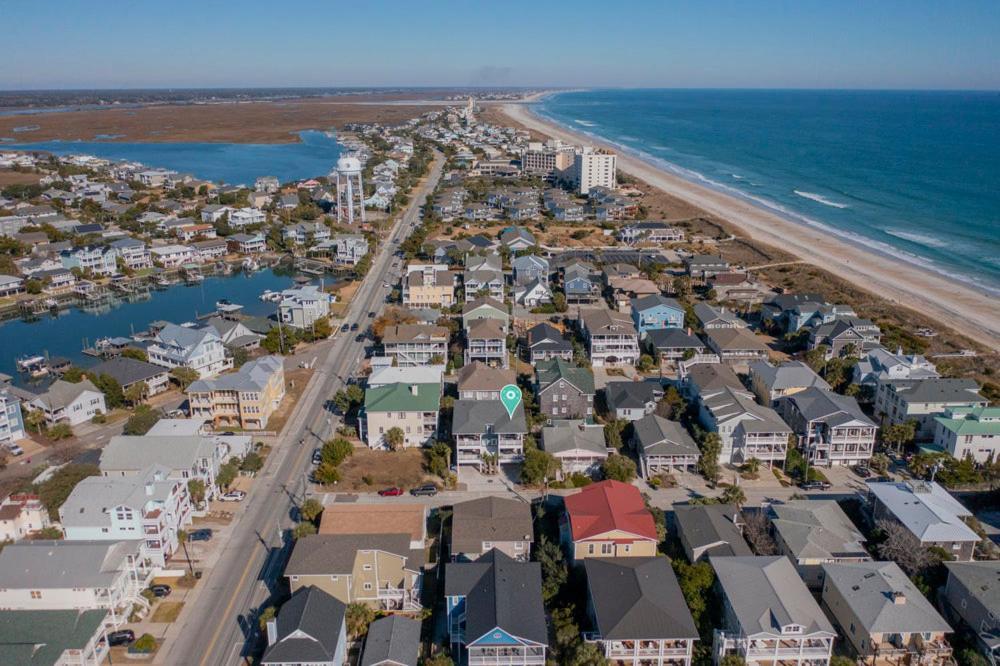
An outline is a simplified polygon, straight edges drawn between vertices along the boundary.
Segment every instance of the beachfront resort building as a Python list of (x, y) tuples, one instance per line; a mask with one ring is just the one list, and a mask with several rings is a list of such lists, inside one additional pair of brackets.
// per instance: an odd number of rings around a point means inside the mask
[(612, 152), (589, 147), (585, 147), (574, 154), (572, 173), (574, 188), (582, 195), (588, 194), (592, 188), (603, 187), (614, 190), (617, 186), (616, 172), (617, 156)]

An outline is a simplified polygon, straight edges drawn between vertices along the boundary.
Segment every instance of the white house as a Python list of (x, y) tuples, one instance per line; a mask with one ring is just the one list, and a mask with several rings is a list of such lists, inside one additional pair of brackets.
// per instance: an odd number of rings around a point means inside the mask
[(225, 348), (219, 335), (211, 328), (188, 328), (169, 323), (157, 335), (154, 342), (147, 349), (149, 362), (170, 369), (177, 367), (188, 367), (198, 372), (200, 378), (209, 378), (233, 367), (232, 359), (226, 357)]
[(97, 414), (107, 413), (104, 394), (95, 387), (90, 381), (86, 379), (75, 384), (61, 380), (54, 382), (45, 393), (41, 394), (30, 403), (33, 407), (42, 411), (48, 424), (54, 424), (64, 421), (73, 426), (90, 420)]
[(281, 291), (282, 298), (279, 304), (279, 315), (283, 323), (299, 328), (307, 328), (313, 325), (316, 320), (328, 316), (332, 297), (314, 285), (307, 285), (298, 288), (288, 289)]
[(199, 479), (205, 483), (206, 497), (211, 498), (215, 493), (215, 480), (222, 462), (228, 456), (228, 447), (221, 441), (205, 436), (114, 436), (101, 452), (99, 467), (104, 477), (127, 477), (142, 474), (152, 463), (168, 470), (168, 479), (181, 480), (185, 483), (192, 479)]
[(195, 253), (190, 247), (174, 244), (156, 247), (151, 247), (150, 252), (154, 262), (164, 268), (176, 268), (195, 260)]
[(946, 409), (942, 416), (935, 417), (934, 447), (947, 452), (960, 461), (969, 455), (976, 463), (984, 463), (991, 459), (996, 461), (1000, 452), (1000, 407), (953, 407)]

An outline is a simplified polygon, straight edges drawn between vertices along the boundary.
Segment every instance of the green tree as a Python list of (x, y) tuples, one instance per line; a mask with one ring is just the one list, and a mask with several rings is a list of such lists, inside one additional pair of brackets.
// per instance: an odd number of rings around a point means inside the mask
[[(829, 666), (856, 666), (857, 662), (853, 659), (849, 657), (842, 655), (832, 655), (829, 661)], [(732, 665), (735, 666), (741, 666), (739, 665)]]
[(80, 367), (73, 365), (66, 369), (62, 376), (62, 380), (71, 383), (79, 383), (87, 377), (84, 372)]
[(123, 427), (123, 434), (135, 436), (144, 435), (160, 420), (161, 416), (160, 412), (147, 405), (141, 404), (135, 408)]
[(62, 505), (79, 482), (86, 478), (93, 476), (100, 476), (100, 469), (95, 465), (69, 464), (56, 471), (50, 478), (34, 487), (35, 492), (48, 511), (50, 516), (54, 521), (59, 519), (58, 510)]
[(216, 477), (216, 483), (219, 488), (223, 490), (227, 490), (236, 478), (238, 474), (239, 470), (237, 463), (233, 460), (231, 460), (221, 466)]
[(126, 389), (124, 391), (123, 396), (125, 401), (134, 406), (142, 402), (146, 397), (149, 390), (148, 386), (144, 380), (131, 385)]
[(606, 443), (609, 448), (613, 448), (619, 452), (622, 448), (623, 444), (622, 433), (629, 422), (621, 419), (615, 419), (606, 424), (603, 430)]
[(601, 464), (601, 470), (604, 478), (619, 481), (625, 483), (629, 483), (636, 478), (637, 472), (636, 464), (632, 459), (624, 455), (618, 454), (610, 454)]
[(369, 625), (375, 620), (375, 611), (365, 604), (356, 602), (348, 605), (346, 611), (345, 619), (349, 636), (355, 640), (363, 636), (367, 633)]
[(396, 451), (400, 450), (402, 448), (405, 441), (405, 436), (403, 430), (398, 427), (392, 427), (384, 435), (386, 442), (391, 450)]
[(38, 409), (29, 409), (24, 415), (25, 424), (28, 429), (40, 434), (44, 428), (46, 421), (45, 413)]
[(350, 441), (340, 437), (325, 443), (321, 449), (321, 461), (336, 467), (340, 465), (345, 459), (354, 454), (354, 448)]
[(92, 378), (94, 384), (104, 395), (106, 405), (108, 409), (114, 409), (122, 406), (125, 402), (125, 398), (121, 384), (115, 379), (106, 373), (102, 373)]
[(554, 598), (561, 592), (563, 585), (567, 582), (569, 573), (562, 550), (557, 543), (549, 540), (546, 536), (542, 534), (536, 553), (536, 559), (540, 564), (542, 575), (542, 591), (543, 601), (548, 602)]
[(703, 437), (701, 445), (701, 453), (698, 463), (698, 470), (710, 484), (714, 484), (718, 481), (720, 474), (720, 466), (718, 460), (721, 449), (721, 439), (717, 433), (713, 432), (709, 432)]
[(47, 432), (48, 437), (54, 441), (57, 441), (70, 438), (74, 435), (72, 428), (68, 423), (63, 422), (59, 422), (49, 428)]
[(337, 467), (327, 462), (322, 462), (316, 469), (313, 474), (315, 481), (320, 484), (327, 485), (333, 484), (339, 482), (341, 476)]
[(452, 452), (450, 444), (446, 442), (438, 441), (433, 444), (429, 449), (424, 449), (423, 453), (425, 470), (431, 474), (444, 478), (449, 474)]
[(132, 646), (132, 649), (138, 652), (145, 653), (150, 653), (155, 651), (157, 647), (157, 643), (155, 637), (148, 633), (144, 633), (138, 638)]
[[(719, 666), (746, 666), (746, 662), (744, 658), (736, 654), (727, 654), (719, 661)], [(841, 658), (846, 659), (852, 666), (854, 665), (854, 661), (847, 658)], [(833, 659), (836, 657), (831, 657), (830, 664), (833, 666)]]
[(299, 523), (298, 523), (292, 531), (293, 538), (297, 540), (303, 537), (313, 535), (317, 533), (317, 528), (315, 524), (311, 522), (304, 521)]
[(881, 437), (883, 442), (895, 448), (898, 452), (902, 450), (903, 446), (912, 442), (916, 433), (916, 421), (912, 420), (898, 424), (891, 424), (882, 428), (881, 433)]
[(525, 446), (524, 459), (521, 470), (521, 482), (527, 485), (540, 485), (555, 477), (561, 466), (560, 461), (550, 454), (536, 447), (530, 448)]
[(199, 373), (194, 369), (186, 367), (176, 367), (169, 370), (169, 375), (179, 386), (182, 390), (186, 390), (189, 385), (200, 378)]
[(697, 626), (702, 629), (705, 620), (707, 608), (715, 578), (714, 570), (708, 562), (702, 561), (691, 564), (681, 558), (675, 558), (672, 562), (681, 590)]
[(299, 509), (299, 515), (303, 521), (311, 522), (315, 522), (323, 512), (323, 504), (315, 498), (310, 498), (304, 501)]
[(565, 295), (560, 292), (558, 292), (553, 295), (553, 305), (556, 311), (560, 313), (567, 312), (568, 306)]
[(148, 355), (144, 350), (131, 347), (127, 347), (121, 351), (121, 356), (124, 358), (129, 358), (145, 362), (148, 362)]
[(195, 504), (199, 504), (203, 502), (205, 498), (206, 490), (205, 482), (201, 479), (190, 479), (187, 484), (189, 494), (191, 499)]
[(340, 390), (333, 396), (332, 400), (334, 404), (341, 413), (346, 415), (352, 410), (361, 405), (364, 400), (364, 391), (361, 387), (352, 384), (344, 389)]
[(263, 466), (264, 462), (260, 455), (251, 451), (245, 455), (240, 464), (240, 470), (244, 472), (253, 473), (259, 472)]
[(888, 471), (890, 463), (889, 457), (882, 453), (874, 453), (869, 462), (870, 469), (879, 475), (885, 475)]
[(258, 616), (258, 624), (261, 631), (266, 633), (267, 622), (276, 617), (277, 611), (276, 607), (272, 605), (261, 610)]
[(720, 498), (722, 503), (727, 504), (732, 504), (740, 508), (746, 501), (746, 495), (741, 486), (737, 485), (732, 485), (725, 488)]

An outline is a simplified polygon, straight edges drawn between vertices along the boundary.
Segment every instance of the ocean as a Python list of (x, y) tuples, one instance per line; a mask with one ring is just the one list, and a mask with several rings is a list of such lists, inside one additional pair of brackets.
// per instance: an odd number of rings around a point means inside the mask
[(962, 281), (989, 293), (1000, 295), (1000, 92), (681, 90), (597, 90), (561, 93), (545, 98), (532, 110), (572, 130), (593, 135), (688, 179), (746, 199), (800, 223), (821, 226), (852, 241)]
[(52, 141), (29, 143), (0, 142), (0, 150), (7, 149), (43, 150), (58, 154), (86, 154), (109, 159), (135, 160), (151, 167), (172, 169), (182, 173), (191, 173), (199, 178), (233, 184), (252, 185), (257, 176), (274, 175), (282, 182), (327, 175), (334, 167), (342, 149), (332, 135), (321, 131), (311, 130), (299, 132), (300, 142), (280, 144), (206, 143), (201, 142), (155, 143), (97, 141)]

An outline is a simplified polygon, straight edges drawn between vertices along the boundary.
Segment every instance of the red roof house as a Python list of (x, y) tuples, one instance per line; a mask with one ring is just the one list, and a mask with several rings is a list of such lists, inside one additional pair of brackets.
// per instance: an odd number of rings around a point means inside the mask
[(656, 555), (658, 540), (656, 526), (651, 513), (646, 509), (642, 496), (636, 487), (622, 482), (607, 480), (587, 486), (578, 493), (565, 497), (565, 515), (562, 521), (562, 536), (574, 560), (589, 557), (635, 557)]

